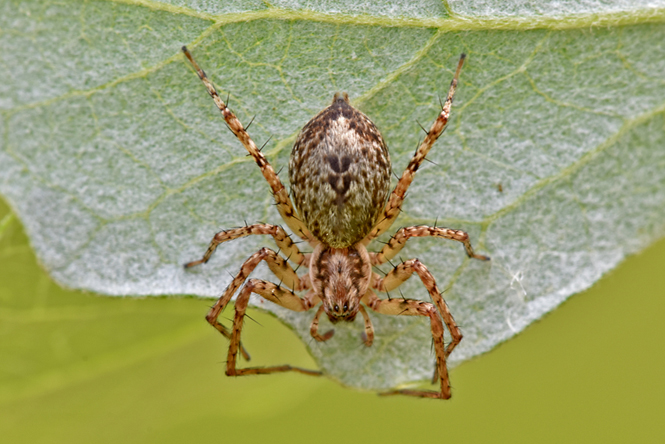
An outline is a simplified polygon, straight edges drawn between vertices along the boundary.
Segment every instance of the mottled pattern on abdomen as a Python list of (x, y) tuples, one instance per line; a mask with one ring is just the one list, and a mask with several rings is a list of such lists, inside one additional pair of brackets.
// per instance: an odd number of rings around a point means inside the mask
[(289, 175), (293, 200), (297, 211), (312, 234), (322, 242), (335, 248), (347, 247), (359, 241), (368, 234), (382, 212), (389, 192), (391, 168), (388, 150), (379, 131), (369, 118), (349, 104), (347, 95), (336, 94), (332, 105), (322, 111), (305, 125), (298, 137), (292, 151), (289, 166)]

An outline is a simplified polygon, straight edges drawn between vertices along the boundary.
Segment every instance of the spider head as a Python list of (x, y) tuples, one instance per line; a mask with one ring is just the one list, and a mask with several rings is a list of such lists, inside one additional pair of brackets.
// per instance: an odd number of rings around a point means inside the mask
[(354, 320), (360, 308), (360, 301), (368, 288), (371, 275), (371, 267), (367, 251), (361, 243), (345, 248), (338, 249), (320, 244), (313, 253), (310, 269), (310, 276), (313, 287), (321, 299), (326, 314), (332, 323)]
[(359, 310), (359, 298), (355, 298), (354, 291), (352, 288), (347, 294), (350, 298), (325, 297), (323, 301), (324, 310), (332, 323), (336, 323), (342, 320), (350, 322), (354, 320)]

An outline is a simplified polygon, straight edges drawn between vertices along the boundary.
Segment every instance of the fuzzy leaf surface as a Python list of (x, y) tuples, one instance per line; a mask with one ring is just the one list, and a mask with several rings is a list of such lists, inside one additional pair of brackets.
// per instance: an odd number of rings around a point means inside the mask
[[(395, 226), (436, 224), (469, 231), (475, 249), (491, 256), (489, 264), (468, 260), (459, 244), (430, 239), (411, 239), (399, 257), (418, 257), (434, 275), (465, 337), (450, 359), (452, 365), (486, 351), (520, 331), (573, 294), (587, 288), (626, 257), (663, 236), (665, 226), (665, 2), (539, 2), (424, 2), (416, 7), (409, 2), (277, 2), (268, 7), (259, 2), (13, 2), (0, 5), (0, 123), (0, 190), (23, 222), (41, 262), (61, 285), (117, 296), (180, 294), (218, 296), (248, 256), (272, 240), (248, 237), (221, 246), (209, 264), (185, 272), (181, 264), (200, 257), (215, 231), (258, 221), (281, 224), (262, 175), (227, 128), (202, 85), (178, 49), (185, 43), (245, 125), (256, 115), (249, 133), (259, 145), (270, 139), (264, 151), (286, 184), (289, 150), (299, 129), (331, 100), (335, 91), (346, 91), (354, 104), (374, 120), (390, 146), (394, 172), (400, 175), (422, 135), (417, 122), (427, 127), (436, 116), (460, 53), (468, 53), (449, 126), (410, 188), (404, 211)], [(361, 346), (361, 322), (337, 326), (334, 338), (321, 345), (308, 336), (313, 313), (294, 314), (257, 298), (253, 303), (276, 314), (298, 332), (325, 373), (347, 385), (378, 390), (427, 379), (432, 371), (431, 337), (427, 320), (371, 314), (377, 334), (373, 348)], [(415, 276), (402, 287), (404, 297), (428, 299), (427, 293)], [(254, 276), (273, 280), (266, 267), (259, 267)]]

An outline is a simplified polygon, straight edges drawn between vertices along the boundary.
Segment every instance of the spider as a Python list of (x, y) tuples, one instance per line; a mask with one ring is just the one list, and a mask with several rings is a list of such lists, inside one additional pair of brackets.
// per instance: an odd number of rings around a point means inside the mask
[[(202, 258), (184, 265), (188, 268), (207, 262), (219, 244), (248, 235), (271, 235), (286, 259), (272, 249), (262, 248), (243, 263), (239, 272), (206, 316), (206, 320), (230, 341), (225, 374), (232, 376), (292, 371), (319, 376), (321, 372), (287, 365), (267, 367), (237, 368), (238, 352), (248, 361), (249, 357), (240, 340), (245, 313), (252, 292), (287, 309), (302, 312), (318, 307), (309, 330), (316, 341), (327, 341), (333, 336), (334, 330), (319, 334), (319, 319), (324, 312), (333, 324), (341, 321), (352, 322), (359, 312), (364, 320), (363, 342), (368, 348), (374, 340), (374, 330), (366, 307), (378, 313), (392, 315), (424, 316), (430, 319), (436, 362), (433, 383), (440, 382), (440, 391), (400, 389), (386, 393), (431, 398), (448, 399), (451, 395), (446, 359), (463, 338), (430, 272), (418, 259), (410, 259), (399, 264), (383, 277), (372, 271), (372, 267), (386, 263), (397, 254), (411, 237), (438, 237), (462, 242), (469, 258), (486, 260), (490, 258), (475, 253), (466, 232), (441, 227), (415, 226), (400, 228), (379, 252), (369, 252), (365, 246), (390, 228), (399, 213), (407, 190), (416, 172), (434, 143), (446, 128), (459, 76), (465, 57), (461, 55), (442, 110), (392, 191), (389, 195), (391, 167), (388, 149), (378, 129), (367, 116), (350, 105), (347, 93), (336, 93), (331, 104), (307, 123), (299, 133), (290, 157), (289, 176), (293, 201), (275, 171), (234, 114), (219, 97), (215, 88), (185, 46), (182, 50), (204, 84), (230, 129), (252, 156), (272, 190), (278, 211), (287, 226), (313, 248), (312, 253), (303, 253), (281, 226), (259, 223), (216, 233)], [(374, 293), (391, 291), (407, 280), (415, 271), (431, 296), (433, 303), (409, 299), (381, 299)], [(280, 285), (258, 279), (247, 279), (262, 260), (280, 280)], [(227, 329), (217, 319), (239, 288), (232, 329)], [(307, 274), (299, 276), (289, 262), (310, 269)], [(444, 345), (444, 322), (452, 337), (451, 343)], [(306, 294), (301, 297), (295, 293), (306, 290)]]

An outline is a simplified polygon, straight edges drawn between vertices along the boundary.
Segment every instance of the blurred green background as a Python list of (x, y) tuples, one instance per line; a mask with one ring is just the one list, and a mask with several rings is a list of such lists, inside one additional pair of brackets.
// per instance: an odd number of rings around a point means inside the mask
[[(224, 442), (434, 442), (604, 442), (664, 442), (665, 390), (663, 339), (665, 335), (665, 239), (628, 260), (586, 292), (577, 295), (524, 332), (491, 352), (452, 370), (453, 399), (445, 402), (401, 397), (382, 398), (373, 393), (355, 392), (327, 379), (291, 374), (233, 378), (224, 376), (225, 342), (203, 319), (210, 301), (194, 298), (109, 298), (59, 288), (39, 266), (20, 224), (0, 200), (0, 443), (152, 443), (217, 441)], [(247, 322), (243, 336), (256, 364), (285, 363), (315, 366), (293, 333), (270, 316), (256, 311), (250, 314), (257, 322)]]

